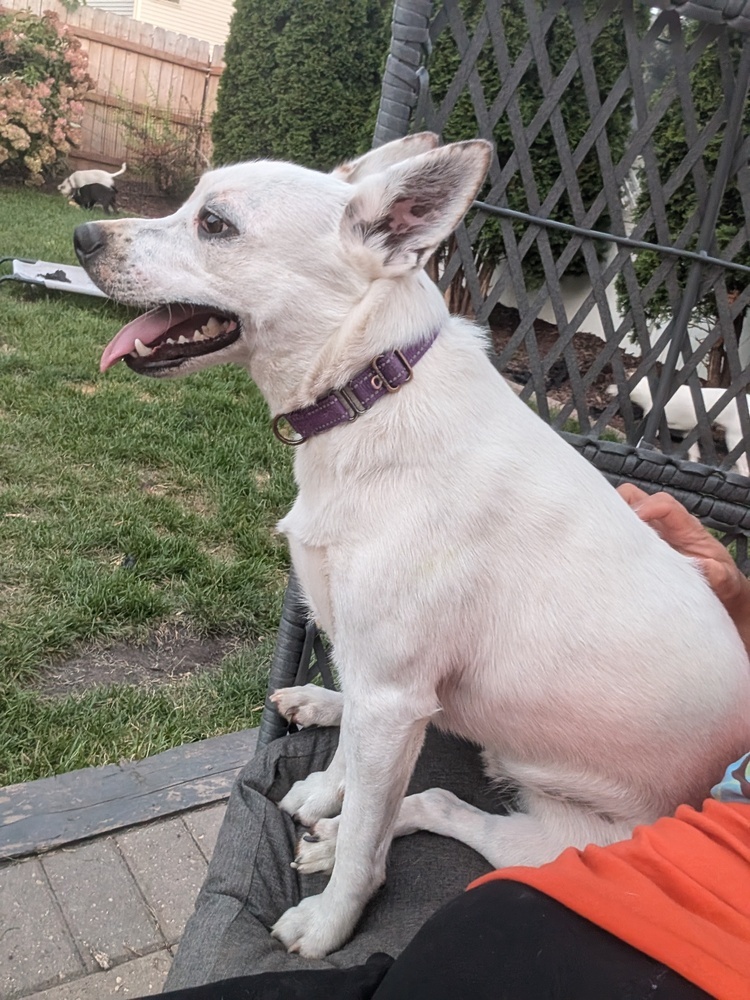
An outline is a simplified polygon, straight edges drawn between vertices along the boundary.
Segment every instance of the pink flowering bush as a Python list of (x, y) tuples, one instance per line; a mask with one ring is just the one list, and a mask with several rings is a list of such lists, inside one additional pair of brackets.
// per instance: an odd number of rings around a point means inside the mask
[(41, 16), (21, 12), (0, 12), (0, 177), (21, 178), (28, 184), (41, 185), (54, 171), (54, 167), (77, 144), (83, 112), (82, 98), (93, 85), (86, 72), (88, 60), (79, 40), (70, 34), (54, 13), (48, 11)]

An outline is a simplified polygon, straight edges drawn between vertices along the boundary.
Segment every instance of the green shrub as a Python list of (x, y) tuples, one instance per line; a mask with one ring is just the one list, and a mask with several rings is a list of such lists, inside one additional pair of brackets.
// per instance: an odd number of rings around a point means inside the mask
[(328, 169), (336, 163), (369, 148), (382, 71), (388, 46), (391, 0), (343, 0), (339, 4), (324, 0), (238, 0), (225, 51), (225, 68), (221, 80), (216, 111), (212, 123), (215, 162), (224, 163), (254, 158), (286, 158), (316, 169)]
[(40, 17), (26, 11), (14, 12), (0, 12), (0, 177), (20, 179), (31, 185), (40, 185), (75, 144), (83, 113), (82, 97), (90, 88), (91, 82), (86, 73), (87, 59), (78, 39), (69, 34), (54, 13), (46, 12)]
[(156, 93), (151, 89), (148, 105), (123, 107), (120, 119), (126, 138), (128, 169), (138, 176), (148, 178), (159, 193), (169, 198), (182, 200), (190, 194), (206, 162), (201, 150), (203, 135), (203, 123), (200, 115), (176, 115), (171, 90), (166, 105), (159, 106)]
[[(725, 49), (713, 40), (695, 64), (690, 76), (695, 132), (700, 136), (724, 101), (724, 80), (728, 78), (729, 66), (736, 72), (744, 40), (740, 32), (726, 32)], [(683, 102), (676, 96), (654, 131), (653, 140), (662, 186), (672, 178), (691, 148), (686, 135)], [(714, 233), (714, 251), (721, 257), (723, 249), (734, 241), (747, 221), (737, 174), (730, 178), (723, 196)], [(666, 201), (666, 216), (671, 239), (676, 239), (695, 215), (701, 199), (692, 170), (676, 185)], [(663, 321), (673, 316), (674, 306), (666, 283), (662, 283), (645, 304), (646, 317), (655, 322)], [(664, 258), (657, 251), (641, 251), (635, 259), (635, 272), (640, 288), (646, 287)], [(708, 362), (710, 384), (728, 384), (728, 371), (723, 344), (717, 344)], [(712, 177), (716, 168), (724, 136), (723, 127), (706, 145), (702, 155), (705, 176)], [(708, 320), (711, 326), (718, 318), (719, 312), (714, 289), (695, 306), (693, 321)], [(728, 269), (723, 275), (730, 302), (747, 284), (746, 275)], [(641, 187), (636, 204), (635, 218), (640, 218), (651, 208), (651, 195), (644, 171), (641, 171)], [(683, 289), (692, 264), (681, 259), (676, 266), (678, 288)], [(746, 240), (733, 260), (750, 267), (750, 247)], [(688, 48), (703, 27), (693, 21), (684, 28)], [(618, 281), (618, 296), (621, 307), (628, 307), (629, 299), (624, 281), (621, 277)], [(750, 133), (750, 105), (745, 105), (743, 135)], [(653, 225), (642, 238), (650, 242), (661, 242)], [(685, 249), (696, 250), (699, 227), (684, 245)], [(653, 95), (654, 102), (660, 98), (666, 85), (673, 83), (673, 77), (669, 76)], [(741, 312), (735, 324), (739, 332), (744, 317)]]

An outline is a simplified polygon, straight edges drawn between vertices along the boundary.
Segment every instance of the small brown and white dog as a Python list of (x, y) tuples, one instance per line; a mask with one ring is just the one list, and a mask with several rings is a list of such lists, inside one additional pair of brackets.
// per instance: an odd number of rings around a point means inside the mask
[(127, 166), (124, 162), (119, 171), (109, 172), (102, 169), (86, 169), (73, 172), (58, 185), (58, 190), (67, 197), (72, 198), (76, 191), (86, 186), (96, 184), (111, 188), (115, 187), (114, 179), (126, 172)]
[[(319, 432), (294, 449), (298, 498), (281, 524), (313, 614), (331, 638), (344, 693), (308, 686), (276, 692), (281, 711), (308, 723), (341, 723), (340, 745), (331, 766), (294, 785), (279, 806), (314, 831), (299, 847), (299, 871), (333, 871), (326, 890), (279, 915), (273, 933), (293, 952), (320, 957), (346, 941), (372, 893), (382, 884), (391, 838), (421, 828), (465, 841), (496, 866), (545, 863), (570, 845), (609, 844), (684, 803), (699, 804), (732, 761), (750, 746), (750, 668), (740, 637), (695, 564), (675, 551), (636, 515), (596, 470), (519, 400), (490, 363), (482, 330), (448, 313), (442, 294), (422, 269), (433, 251), (455, 228), (483, 183), (493, 150), (481, 140), (438, 147), (436, 136), (425, 132), (384, 146), (326, 175), (284, 162), (249, 162), (207, 172), (186, 204), (169, 218), (96, 222), (78, 227), (74, 238), (79, 259), (97, 285), (115, 299), (151, 309), (119, 332), (103, 352), (102, 371), (122, 359), (139, 374), (168, 378), (230, 361), (246, 367), (278, 421), (286, 413), (299, 427), (323, 412)], [(403, 798), (429, 721), (485, 746), (489, 773), (519, 786), (519, 812), (489, 817), (440, 788)]]

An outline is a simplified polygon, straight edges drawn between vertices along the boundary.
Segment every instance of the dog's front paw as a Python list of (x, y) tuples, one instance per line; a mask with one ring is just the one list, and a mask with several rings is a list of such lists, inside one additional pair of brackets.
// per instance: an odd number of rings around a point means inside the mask
[(333, 869), (335, 859), (336, 843), (340, 818), (335, 817), (328, 819), (320, 819), (309, 832), (302, 837), (298, 843), (296, 855), (292, 867), (302, 874), (309, 874), (317, 872), (330, 873)]
[(312, 684), (277, 689), (270, 697), (280, 714), (290, 722), (304, 728), (312, 725), (319, 726), (335, 726), (340, 724), (343, 701), (341, 693)]
[(329, 777), (327, 771), (312, 772), (307, 778), (295, 783), (287, 794), (279, 803), (279, 808), (291, 815), (303, 826), (311, 826), (323, 817), (335, 815), (340, 811), (343, 798), (343, 787)]
[(309, 958), (321, 958), (342, 945), (351, 935), (359, 914), (343, 907), (332, 907), (324, 894), (304, 898), (296, 907), (288, 909), (273, 926), (271, 930), (272, 934), (282, 942), (289, 952), (296, 953)]

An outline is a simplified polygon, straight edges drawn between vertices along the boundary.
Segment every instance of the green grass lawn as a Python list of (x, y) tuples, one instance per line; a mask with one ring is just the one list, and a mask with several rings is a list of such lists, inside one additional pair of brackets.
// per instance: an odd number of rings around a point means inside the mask
[[(97, 361), (106, 342), (134, 314), (103, 300), (38, 290), (7, 281), (0, 286), (0, 785), (77, 768), (152, 754), (181, 743), (256, 724), (287, 568), (286, 543), (274, 534), (274, 524), (291, 503), (292, 489), (289, 454), (271, 435), (266, 406), (243, 370), (225, 367), (171, 383), (140, 378), (122, 365), (100, 376)], [(193, 636), (232, 636), (244, 641), (214, 669), (169, 684), (152, 687), (107, 686), (63, 697), (44, 695), (44, 678), (50, 669), (63, 674), (66, 659), (118, 642), (142, 642), (171, 630)], [(0, 188), (1, 253), (73, 263), (72, 232), (76, 224), (96, 216), (69, 207), (61, 196), (20, 189)]]

